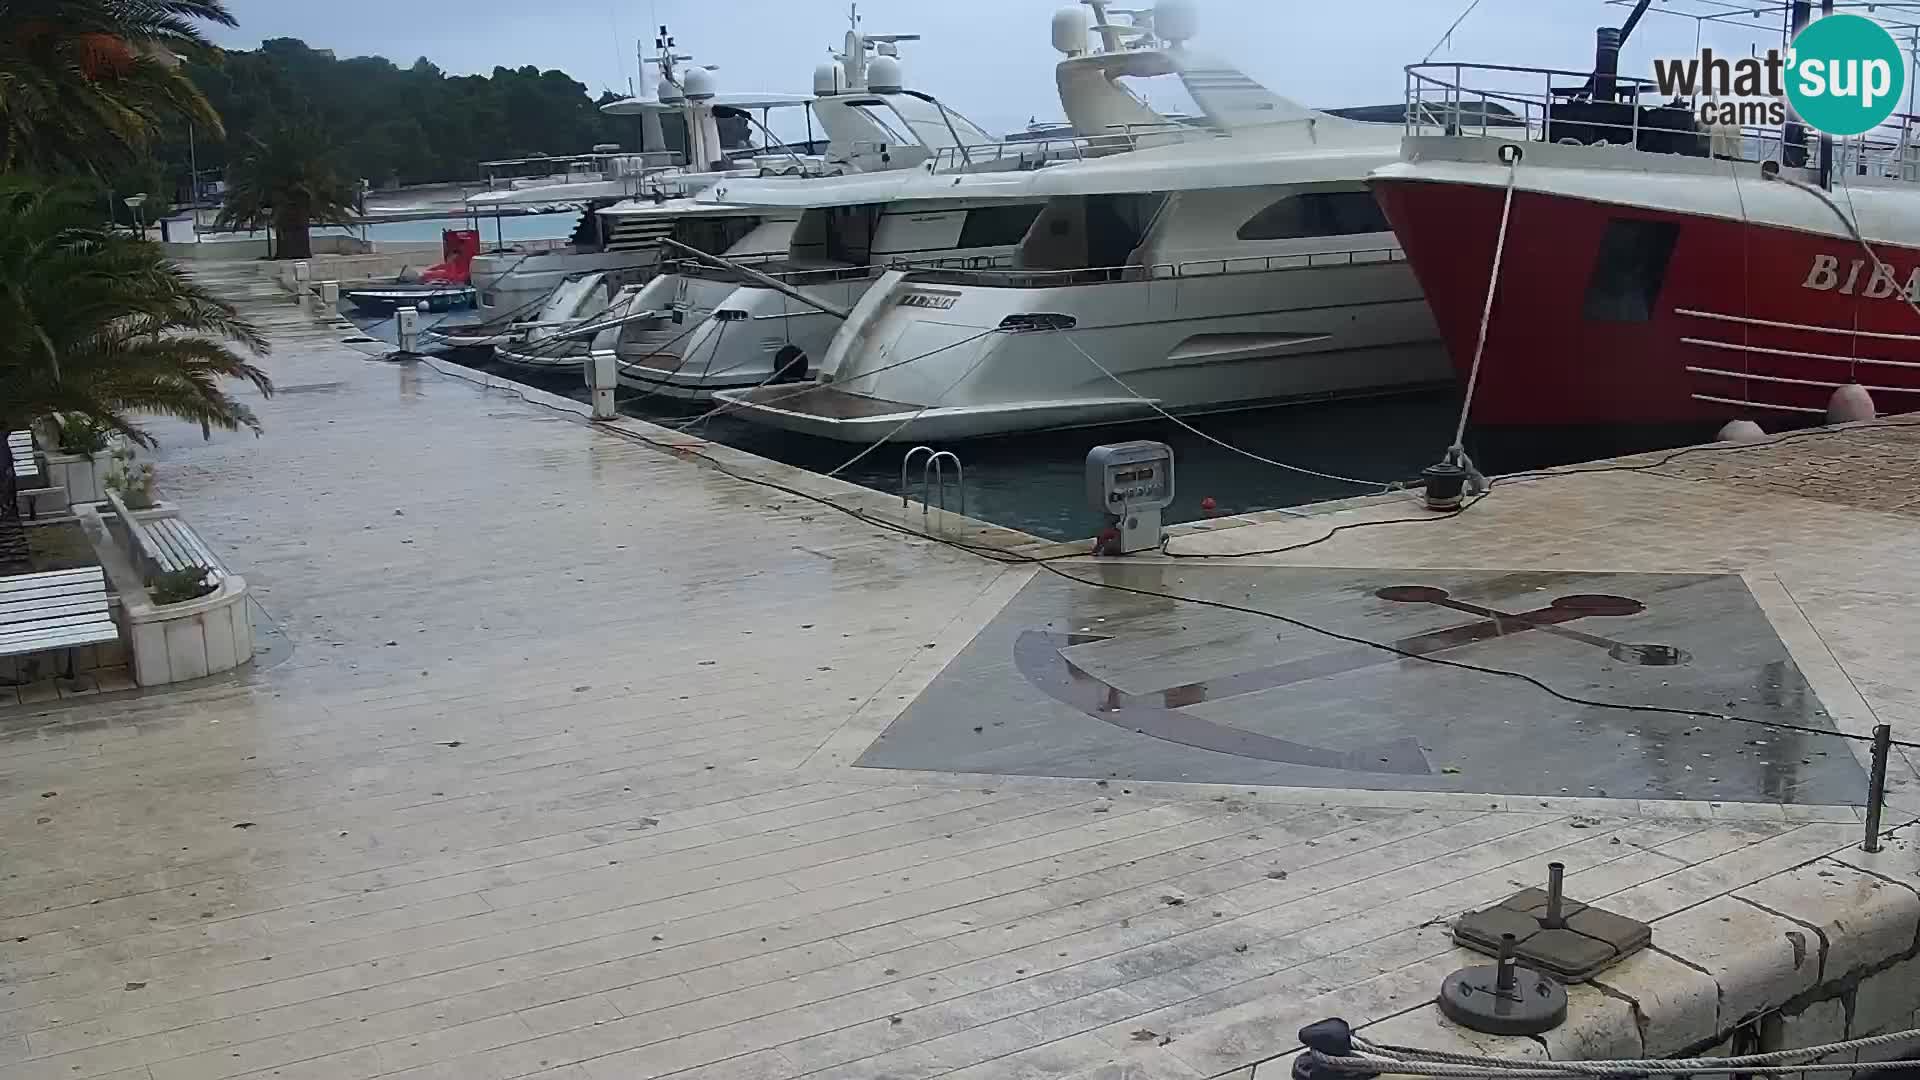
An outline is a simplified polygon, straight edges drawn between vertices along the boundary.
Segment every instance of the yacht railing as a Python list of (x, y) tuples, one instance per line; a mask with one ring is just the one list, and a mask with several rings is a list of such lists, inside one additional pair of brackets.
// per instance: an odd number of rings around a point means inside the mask
[[(1702, 94), (1663, 100), (1653, 81), (1619, 74), (1597, 81), (1593, 72), (1502, 65), (1431, 62), (1406, 67), (1406, 130), (1409, 135), (1466, 135), (1552, 143), (1619, 146), (1694, 157), (1805, 167), (1818, 166), (1819, 133), (1803, 127), (1791, 143), (1782, 127), (1751, 124), (1704, 124), (1699, 119), (1702, 105), (1714, 100)], [(1920, 117), (1896, 112), (1885, 124), (1862, 135), (1833, 139), (1833, 170), (1838, 174), (1920, 182)], [(1612, 83), (1612, 95), (1595, 94), (1596, 82)]]
[(571, 250), (574, 245), (570, 237), (512, 240), (504, 245), (490, 248), (481, 254), (537, 254), (558, 251)]
[(1050, 270), (999, 269), (916, 268), (911, 279), (919, 283), (1022, 289), (1039, 289), (1079, 285), (1200, 279), (1224, 276), (1395, 263), (1405, 261), (1406, 256), (1400, 247), (1381, 247), (1341, 251), (1232, 257), (1106, 267)]
[[(875, 268), (866, 266), (796, 268), (786, 265), (785, 256), (756, 256), (743, 258), (729, 257), (730, 261), (790, 286), (816, 285), (871, 276)], [(662, 266), (662, 272), (694, 279), (722, 281), (733, 280), (748, 286), (754, 284), (740, 275), (730, 274), (727, 270), (690, 259), (670, 260)]]
[(1038, 168), (1051, 163), (1082, 160), (1136, 149), (1134, 137), (1129, 132), (1107, 135), (1015, 140), (973, 145), (939, 147), (929, 159), (928, 168), (934, 172), (1010, 170)]
[[(922, 259), (895, 259), (883, 264), (828, 267), (791, 267), (784, 256), (730, 257), (729, 261), (742, 265), (790, 286), (820, 285), (840, 281), (865, 279), (887, 270), (902, 270), (916, 272), (924, 270), (985, 271), (1012, 266), (1014, 255), (1006, 254), (995, 256), (980, 255)], [(723, 269), (690, 259), (675, 259), (662, 264), (662, 272), (702, 280), (741, 280), (743, 284), (751, 284)]]

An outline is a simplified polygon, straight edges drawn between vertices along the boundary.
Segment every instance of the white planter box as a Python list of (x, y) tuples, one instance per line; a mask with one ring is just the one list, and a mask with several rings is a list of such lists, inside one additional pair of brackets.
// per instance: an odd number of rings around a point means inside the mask
[(104, 484), (111, 460), (111, 450), (105, 450), (89, 456), (72, 455), (50, 451), (45, 456), (51, 485), (65, 488), (69, 505), (104, 501), (106, 494)]
[(186, 681), (233, 669), (253, 659), (253, 639), (244, 578), (229, 574), (212, 594), (186, 602), (156, 607), (146, 595), (125, 599), (126, 634), (131, 643), (134, 682), (145, 687)]

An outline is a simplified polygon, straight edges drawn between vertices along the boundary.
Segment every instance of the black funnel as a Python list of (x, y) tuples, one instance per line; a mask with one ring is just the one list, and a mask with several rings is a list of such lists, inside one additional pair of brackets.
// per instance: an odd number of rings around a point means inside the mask
[(1593, 100), (1607, 102), (1615, 101), (1617, 94), (1617, 80), (1622, 39), (1622, 30), (1615, 27), (1600, 27), (1595, 30), (1596, 40)]

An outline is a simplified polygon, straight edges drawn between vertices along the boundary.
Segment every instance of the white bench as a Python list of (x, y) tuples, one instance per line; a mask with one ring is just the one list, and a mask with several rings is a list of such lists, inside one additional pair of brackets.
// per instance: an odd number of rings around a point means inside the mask
[(37, 518), (40, 497), (64, 493), (61, 489), (49, 487), (34, 447), (31, 433), (27, 431), (14, 431), (7, 435), (7, 451), (11, 459), (17, 497), (27, 500), (27, 513), (30, 518)]
[(74, 674), (72, 649), (119, 640), (119, 629), (111, 617), (104, 570), (94, 567), (0, 578), (0, 658), (61, 649), (68, 651), (68, 678)]
[(207, 570), (216, 581), (226, 575), (226, 568), (190, 527), (177, 518), (163, 518), (141, 522), (128, 508), (117, 492), (108, 491), (107, 499), (127, 538), (128, 546), (143, 577), (149, 579), (160, 573), (197, 568)]

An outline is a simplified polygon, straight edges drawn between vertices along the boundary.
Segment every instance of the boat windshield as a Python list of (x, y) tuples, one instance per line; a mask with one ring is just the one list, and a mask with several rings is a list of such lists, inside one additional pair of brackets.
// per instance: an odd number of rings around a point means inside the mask
[(936, 103), (912, 97), (897, 96), (888, 101), (892, 108), (917, 137), (917, 141), (931, 148), (947, 147), (957, 145), (984, 145), (997, 140), (952, 109), (944, 109)]

